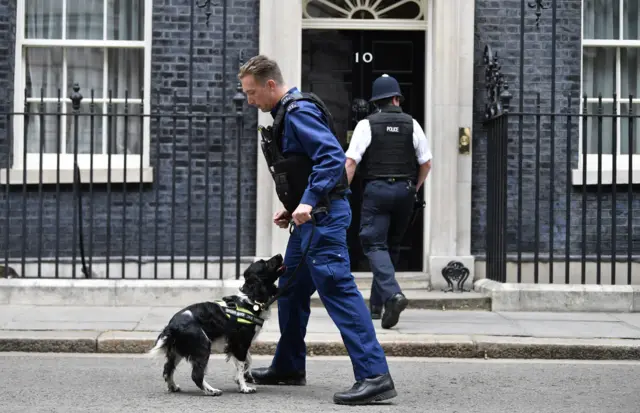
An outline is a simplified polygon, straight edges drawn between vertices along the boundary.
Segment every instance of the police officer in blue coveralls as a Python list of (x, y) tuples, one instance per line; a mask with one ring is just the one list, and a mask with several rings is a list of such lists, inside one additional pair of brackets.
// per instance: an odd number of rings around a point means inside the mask
[[(258, 384), (306, 385), (306, 355), (305, 336), (310, 313), (310, 298), (316, 289), (325, 307), (341, 334), (352, 363), (356, 384), (349, 390), (334, 394), (333, 402), (339, 404), (363, 404), (390, 399), (397, 395), (384, 352), (378, 340), (364, 300), (350, 271), (350, 264), (345, 234), (351, 222), (351, 210), (346, 196), (348, 192), (344, 152), (328, 125), (328, 120), (316, 102), (298, 99), (303, 95), (296, 87), (290, 88), (285, 84), (277, 62), (258, 54), (242, 66), (238, 75), (249, 103), (274, 117), (274, 140), (284, 158), (301, 162), (290, 174), (285, 170), (286, 189), (281, 189), (282, 180), (274, 176), (278, 196), (288, 208), (274, 214), (273, 221), (278, 227), (287, 228), (291, 219), (296, 226), (289, 239), (285, 255), (286, 272), (279, 280), (280, 288), (284, 285), (300, 262), (304, 250), (310, 245), (305, 265), (297, 271), (290, 292), (278, 299), (278, 313), (281, 336), (271, 366), (251, 370), (249, 379)], [(309, 164), (309, 174), (302, 177), (301, 199), (295, 201), (293, 207), (288, 196), (295, 191), (293, 182), (303, 174), (305, 162)], [(328, 207), (328, 212), (316, 215), (315, 236), (310, 240), (312, 229), (311, 213), (321, 205)], [(281, 120), (282, 128), (275, 128)]]
[(381, 319), (381, 327), (388, 329), (398, 324), (400, 313), (409, 305), (395, 277), (395, 268), (398, 264), (400, 243), (411, 219), (417, 193), (430, 171), (432, 157), (426, 137), (419, 123), (408, 114), (404, 113), (400, 107), (403, 97), (397, 79), (384, 74), (373, 82), (371, 101), (377, 106), (377, 111), (356, 124), (346, 155), (346, 166), (349, 184), (353, 178), (358, 163), (364, 186), (359, 237), (365, 254), (368, 258), (373, 275), (370, 302), (371, 319)]

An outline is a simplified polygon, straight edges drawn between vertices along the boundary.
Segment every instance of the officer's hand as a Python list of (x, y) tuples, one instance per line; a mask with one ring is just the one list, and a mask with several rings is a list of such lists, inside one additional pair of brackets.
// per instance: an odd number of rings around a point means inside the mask
[(273, 217), (273, 221), (278, 227), (282, 228), (286, 228), (288, 227), (291, 216), (287, 210), (283, 208), (283, 210), (276, 212)]
[(294, 211), (292, 216), (295, 224), (299, 226), (310, 220), (311, 216), (312, 206), (305, 204), (299, 204), (295, 211)]

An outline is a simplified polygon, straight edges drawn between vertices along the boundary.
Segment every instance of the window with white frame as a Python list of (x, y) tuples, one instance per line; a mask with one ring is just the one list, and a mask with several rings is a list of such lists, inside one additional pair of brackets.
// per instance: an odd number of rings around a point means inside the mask
[[(601, 93), (603, 114), (613, 114), (615, 94), (615, 111), (619, 114), (628, 114), (630, 107), (629, 95), (632, 95), (631, 108), (636, 116), (640, 114), (640, 9), (638, 0), (583, 0), (582, 21), (582, 82), (581, 107), (583, 103), (582, 96), (587, 95), (587, 114), (598, 114), (598, 98)], [(628, 170), (629, 145), (631, 140), (634, 166), (633, 170), (640, 169), (640, 118), (635, 116), (630, 140), (629, 117), (604, 117), (602, 124), (602, 152), (603, 169), (611, 171), (613, 156), (617, 157), (617, 171)], [(597, 170), (599, 127), (597, 116), (589, 116), (586, 128), (582, 133), (587, 133), (587, 170)], [(581, 152), (585, 150), (580, 139)], [(617, 143), (614, 149), (614, 137)]]
[[(23, 168), (23, 151), (26, 145), (27, 169), (39, 169), (41, 152), (43, 152), (43, 169), (55, 169), (60, 155), (61, 169), (71, 169), (77, 139), (78, 162), (81, 168), (89, 168), (93, 157), (93, 168), (106, 168), (110, 152), (112, 168), (123, 168), (126, 155), (127, 169), (141, 165), (148, 166), (149, 138), (147, 117), (115, 115), (148, 113), (148, 98), (142, 99), (150, 84), (151, 26), (152, 0), (19, 0), (17, 4), (15, 94), (15, 112), (27, 112), (26, 117), (18, 116), (14, 119), (14, 157), (13, 168)], [(82, 115), (77, 117), (77, 135), (71, 97), (76, 82), (83, 97), (79, 113), (90, 113), (92, 109), (95, 116)]]

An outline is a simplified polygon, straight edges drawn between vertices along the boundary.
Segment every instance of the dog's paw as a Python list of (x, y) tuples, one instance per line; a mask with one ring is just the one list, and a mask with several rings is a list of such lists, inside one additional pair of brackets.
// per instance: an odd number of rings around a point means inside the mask
[(204, 394), (207, 396), (219, 396), (223, 394), (222, 390), (216, 389), (214, 388), (204, 389)]
[(239, 392), (245, 394), (249, 394), (256, 393), (256, 388), (247, 386), (246, 386), (239, 388)]
[(182, 391), (179, 385), (175, 384), (173, 385), (169, 385), (168, 388), (168, 392), (173, 393)]

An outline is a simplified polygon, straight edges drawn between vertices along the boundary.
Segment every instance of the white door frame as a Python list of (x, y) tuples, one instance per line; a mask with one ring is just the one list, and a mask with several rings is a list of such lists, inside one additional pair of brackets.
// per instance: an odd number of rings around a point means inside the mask
[[(451, 259), (461, 260), (471, 271), (473, 280), (473, 259), (470, 255), (471, 155), (459, 155), (457, 151), (457, 135), (459, 126), (472, 127), (474, 16), (475, 0), (428, 0), (426, 20), (414, 21), (325, 19), (307, 20), (302, 18), (302, 1), (282, 0), (261, 0), (260, 5), (260, 39), (259, 52), (277, 60), (289, 85), (301, 85), (301, 48), (303, 28), (346, 29), (425, 30), (426, 85), (425, 128), (434, 155), (432, 172), (425, 183), (425, 198), (427, 206), (424, 211), (423, 271), (430, 274), (433, 286), (439, 288), (445, 282), (439, 274), (441, 269)], [(257, 169), (256, 256), (268, 256), (285, 251), (289, 231), (279, 229), (272, 224), (272, 212), (281, 207), (263, 157), (258, 154)], [(272, 121), (270, 114), (259, 113), (258, 124), (270, 125)], [(301, 16), (282, 22), (280, 10), (287, 10), (290, 16)], [(432, 61), (438, 61), (438, 66), (434, 67)]]

